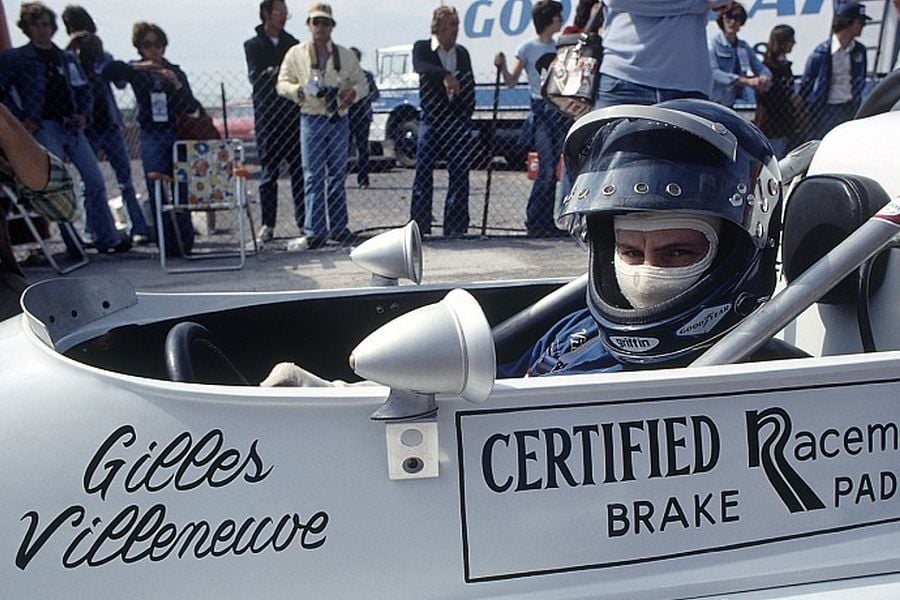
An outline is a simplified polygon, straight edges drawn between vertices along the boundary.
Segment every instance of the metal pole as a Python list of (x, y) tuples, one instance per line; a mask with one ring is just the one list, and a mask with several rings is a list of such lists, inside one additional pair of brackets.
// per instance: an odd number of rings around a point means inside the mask
[(728, 364), (740, 361), (751, 354), (864, 262), (888, 245), (900, 230), (900, 201), (896, 200), (891, 202), (801, 275), (795, 281), (752, 314), (690, 365), (694, 367)]
[(501, 67), (497, 65), (494, 88), (493, 107), (492, 118), (487, 143), (489, 153), (486, 178), (485, 191), (481, 229), (481, 236), (485, 238), (488, 215), (495, 147), (495, 134), (499, 103), (499, 98), (501, 75)]
[(223, 124), (224, 132), (224, 138), (227, 140), (229, 137), (228, 126), (227, 113), (226, 98), (226, 94), (224, 82), (220, 82), (221, 95), (222, 111)]

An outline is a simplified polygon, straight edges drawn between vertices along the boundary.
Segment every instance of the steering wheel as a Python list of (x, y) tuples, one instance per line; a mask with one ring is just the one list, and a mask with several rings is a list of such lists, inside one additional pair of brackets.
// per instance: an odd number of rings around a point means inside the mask
[(167, 373), (170, 380), (178, 382), (236, 385), (249, 385), (248, 381), (223, 350), (211, 332), (203, 326), (194, 322), (181, 322), (172, 327), (166, 336), (164, 353)]

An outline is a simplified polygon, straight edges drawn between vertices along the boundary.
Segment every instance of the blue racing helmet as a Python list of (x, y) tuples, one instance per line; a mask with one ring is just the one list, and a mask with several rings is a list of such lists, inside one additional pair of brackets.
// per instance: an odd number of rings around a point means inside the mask
[[(731, 109), (704, 100), (682, 99), (651, 106), (622, 105), (594, 111), (575, 122), (566, 137), (564, 153), (567, 169), (574, 179), (572, 191), (563, 201), (557, 221), (590, 248), (588, 303), (608, 349), (622, 362), (643, 364), (688, 362), (739, 322), (772, 294), (775, 286), (775, 261), (780, 232), (782, 188), (777, 160), (765, 136)], [(619, 289), (613, 263), (615, 252), (614, 215), (630, 213), (659, 213), (690, 214), (716, 218), (720, 225), (718, 249), (711, 265), (694, 284), (665, 302), (641, 308), (632, 307)]]

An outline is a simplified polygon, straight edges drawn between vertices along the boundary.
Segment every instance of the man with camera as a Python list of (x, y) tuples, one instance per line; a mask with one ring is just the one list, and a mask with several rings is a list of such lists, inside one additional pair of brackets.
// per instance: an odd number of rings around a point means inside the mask
[(349, 127), (348, 110), (355, 100), (368, 94), (368, 84), (357, 59), (350, 50), (331, 41), (331, 33), (335, 25), (330, 4), (315, 3), (311, 7), (306, 21), (313, 39), (294, 46), (288, 50), (281, 65), (276, 86), (278, 94), (291, 99), (300, 106), (300, 139), (305, 185), (305, 218), (304, 227), (306, 245), (312, 249), (323, 246), (328, 240), (347, 241), (351, 236), (348, 224), (345, 183), (349, 148)]
[(122, 238), (118, 232), (108, 206), (105, 183), (94, 153), (84, 133), (89, 118), (92, 114), (92, 96), (89, 83), (75, 56), (58, 48), (51, 40), (57, 29), (56, 14), (40, 2), (22, 3), (18, 25), (31, 41), (23, 46), (5, 51), (0, 62), (0, 92), (10, 110), (41, 145), (56, 156), (68, 156), (81, 175), (85, 190), (84, 197), (87, 228), (93, 238), (94, 247), (100, 252), (127, 252), (131, 247), (131, 241)]

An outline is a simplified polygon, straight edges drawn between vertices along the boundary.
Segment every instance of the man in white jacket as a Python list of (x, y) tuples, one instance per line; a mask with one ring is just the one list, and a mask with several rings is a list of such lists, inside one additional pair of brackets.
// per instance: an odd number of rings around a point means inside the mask
[(323, 246), (329, 238), (338, 241), (346, 241), (352, 236), (348, 227), (345, 184), (349, 146), (349, 127), (348, 110), (355, 100), (368, 94), (368, 84), (356, 57), (350, 50), (331, 42), (331, 33), (335, 25), (330, 4), (316, 3), (311, 6), (307, 20), (312, 39), (294, 46), (287, 52), (281, 65), (276, 87), (278, 94), (291, 99), (299, 104), (301, 129), (300, 138), (304, 175), (305, 204), (306, 210), (304, 226), (306, 247), (315, 248)]

